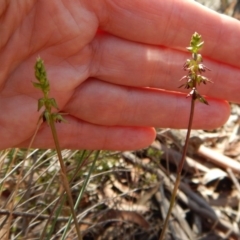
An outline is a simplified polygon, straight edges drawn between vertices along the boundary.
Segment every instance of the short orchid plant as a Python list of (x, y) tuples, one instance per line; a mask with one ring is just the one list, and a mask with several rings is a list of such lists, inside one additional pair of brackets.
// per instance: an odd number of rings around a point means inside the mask
[(187, 59), (183, 66), (184, 70), (188, 73), (180, 79), (180, 81), (185, 80), (186, 82), (179, 86), (190, 90), (186, 97), (191, 97), (191, 106), (189, 119), (188, 126), (185, 143), (180, 163), (177, 170), (177, 175), (174, 187), (170, 201), (170, 205), (164, 223), (159, 240), (163, 240), (165, 235), (169, 220), (174, 204), (181, 178), (181, 175), (185, 159), (187, 151), (189, 139), (191, 131), (194, 113), (195, 101), (198, 100), (202, 103), (209, 105), (208, 104), (207, 100), (198, 92), (197, 88), (201, 83), (205, 84), (211, 81), (206, 77), (201, 74), (209, 70), (203, 63), (203, 59), (201, 54), (199, 52), (204, 44), (202, 40), (201, 35), (196, 32), (192, 35), (192, 37), (190, 42), (190, 46), (186, 48), (192, 55), (192, 59)]

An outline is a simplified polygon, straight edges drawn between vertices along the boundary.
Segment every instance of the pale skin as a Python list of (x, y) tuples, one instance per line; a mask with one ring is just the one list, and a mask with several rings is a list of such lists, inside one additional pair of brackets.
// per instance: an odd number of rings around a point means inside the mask
[[(190, 38), (195, 31), (201, 34), (205, 43), (203, 51), (204, 64), (212, 70), (206, 75), (214, 82), (200, 88), (199, 92), (205, 95), (210, 105), (196, 104), (193, 128), (212, 129), (221, 126), (228, 118), (230, 110), (228, 101), (240, 103), (240, 22), (230, 18), (213, 12), (190, 0), (181, 1), (173, 0), (164, 1), (158, 0), (97, 0), (93, 1), (85, 0), (34, 0), (11, 0), (0, 2), (0, 124), (0, 149), (12, 147), (28, 147), (30, 140), (34, 133), (40, 113), (37, 110), (37, 101), (41, 96), (41, 92), (32, 86), (32, 81), (35, 81), (33, 68), (38, 55), (44, 60), (51, 86), (51, 97), (55, 98), (59, 105), (60, 111), (69, 113), (65, 117), (69, 123), (57, 123), (57, 129), (62, 148), (83, 149), (102, 149), (121, 150), (142, 148), (150, 144), (155, 138), (155, 127), (187, 128), (190, 108), (190, 99), (186, 98), (186, 91), (177, 87), (183, 83), (178, 81), (184, 74), (182, 66), (186, 59), (191, 57), (185, 49), (189, 44)], [(53, 148), (54, 144), (49, 126), (43, 122), (32, 146), (39, 148)]]

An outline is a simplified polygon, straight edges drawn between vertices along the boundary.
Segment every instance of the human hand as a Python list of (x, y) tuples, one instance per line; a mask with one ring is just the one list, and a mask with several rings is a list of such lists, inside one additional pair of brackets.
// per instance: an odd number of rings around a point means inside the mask
[[(39, 116), (37, 109), (37, 99), (41, 97), (40, 92), (31, 85), (34, 80), (34, 65), (38, 55), (44, 60), (51, 86), (51, 96), (55, 98), (62, 112), (67, 112), (67, 124), (56, 124), (61, 147), (81, 149), (116, 149), (120, 150), (141, 148), (151, 143), (155, 136), (154, 127), (186, 128), (190, 109), (190, 103), (184, 90), (178, 88), (180, 79), (184, 74), (181, 68), (189, 54), (184, 49), (188, 46), (192, 34), (196, 31), (201, 34), (205, 42), (203, 52), (204, 64), (213, 70), (206, 76), (215, 83), (200, 88), (201, 94), (207, 95), (209, 106), (197, 103), (194, 117), (193, 128), (211, 129), (221, 126), (229, 117), (229, 107), (226, 101), (240, 102), (240, 25), (238, 21), (211, 11), (192, 1), (129, 0), (93, 1), (86, 0), (70, 1), (46, 0), (24, 1), (11, 0), (10, 2), (1, 1), (0, 6), (0, 80), (1, 84), (0, 93), (0, 134), (1, 138), (0, 149), (11, 147), (27, 147), (34, 133)], [(37, 135), (32, 147), (43, 148), (53, 148), (54, 144), (49, 127), (44, 122)]]

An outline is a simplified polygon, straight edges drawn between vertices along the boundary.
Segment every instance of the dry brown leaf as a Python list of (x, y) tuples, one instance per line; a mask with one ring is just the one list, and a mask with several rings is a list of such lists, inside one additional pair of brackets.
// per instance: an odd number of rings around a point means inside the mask
[(227, 177), (227, 173), (218, 168), (212, 168), (214, 169), (210, 169), (207, 173), (205, 173), (202, 179), (202, 184), (204, 184), (205, 185), (214, 180), (220, 180), (224, 178), (225, 177)]
[(119, 220), (120, 222), (124, 221), (127, 222), (131, 222), (137, 224), (143, 228), (147, 230), (150, 226), (148, 222), (146, 220), (142, 215), (136, 212), (130, 211), (126, 211), (110, 209), (110, 210), (105, 213), (99, 220), (99, 222), (109, 221), (114, 220)]

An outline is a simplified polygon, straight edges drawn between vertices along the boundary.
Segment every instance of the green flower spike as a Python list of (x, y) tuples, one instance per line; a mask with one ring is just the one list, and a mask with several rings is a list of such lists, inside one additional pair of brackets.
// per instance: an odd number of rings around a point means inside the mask
[(42, 118), (44, 122), (45, 120), (49, 125), (50, 117), (52, 117), (54, 121), (55, 122), (66, 122), (66, 120), (61, 116), (65, 114), (63, 113), (52, 113), (52, 108), (54, 108), (58, 110), (58, 106), (54, 98), (49, 98), (48, 94), (49, 94), (50, 89), (50, 85), (47, 76), (43, 61), (41, 58), (37, 58), (37, 60), (35, 66), (35, 76), (38, 81), (39, 82), (33, 82), (34, 87), (38, 88), (42, 91), (44, 96), (38, 100), (38, 111), (42, 109), (42, 107), (46, 107), (43, 113), (41, 114), (40, 119)]
[(201, 38), (201, 35), (195, 32), (192, 36), (190, 43), (190, 47), (186, 47), (188, 48), (186, 49), (192, 53), (192, 59), (187, 59), (183, 66), (183, 69), (189, 73), (179, 80), (186, 80), (186, 83), (183, 84), (178, 87), (183, 87), (187, 89), (191, 89), (190, 93), (186, 96), (188, 97), (191, 96), (195, 99), (194, 100), (198, 99), (201, 103), (208, 104), (207, 100), (202, 96), (200, 95), (196, 89), (201, 83), (205, 84), (208, 82), (212, 82), (206, 77), (202, 76), (202, 73), (205, 72), (210, 69), (205, 66), (202, 62), (202, 55), (198, 53), (204, 44), (204, 43)]

